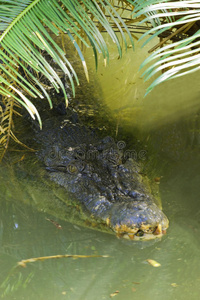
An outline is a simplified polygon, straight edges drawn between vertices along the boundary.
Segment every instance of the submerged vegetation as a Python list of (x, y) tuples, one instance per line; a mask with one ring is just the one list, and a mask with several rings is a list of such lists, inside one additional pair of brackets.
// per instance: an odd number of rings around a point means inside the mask
[[(68, 77), (70, 83), (73, 96), (75, 96), (75, 85), (79, 85), (79, 79), (71, 63), (65, 55), (68, 50), (66, 40), (73, 44), (80, 57), (87, 80), (89, 80), (89, 76), (86, 63), (81, 49), (83, 45), (93, 49), (96, 67), (98, 67), (98, 52), (102, 55), (105, 65), (109, 62), (109, 52), (104, 37), (104, 31), (108, 34), (117, 47), (120, 58), (122, 54), (122, 43), (127, 50), (128, 42), (134, 48), (135, 33), (142, 33), (141, 38), (148, 36), (145, 44), (157, 36), (156, 45), (149, 51), (150, 55), (143, 63), (141, 67), (150, 64), (143, 74), (146, 81), (154, 75), (158, 76), (149, 87), (147, 93), (154, 87), (164, 81), (190, 73), (199, 69), (200, 57), (199, 51), (200, 41), (200, 1), (172, 1), (167, 0), (163, 1), (153, 0), (146, 1), (140, 0), (59, 0), (8, 0), (0, 2), (0, 97), (0, 159), (2, 158), (8, 146), (10, 138), (18, 141), (13, 132), (13, 115), (19, 115), (19, 107), (24, 106), (33, 119), (37, 119), (42, 128), (42, 122), (34, 102), (34, 98), (44, 98), (48, 100), (51, 109), (53, 104), (47, 87), (55, 89), (57, 93), (62, 90), (67, 106), (68, 102), (65, 86), (60, 77), (58, 69)], [(64, 47), (56, 42), (55, 36), (61, 36)], [(52, 67), (51, 60), (56, 67)]]

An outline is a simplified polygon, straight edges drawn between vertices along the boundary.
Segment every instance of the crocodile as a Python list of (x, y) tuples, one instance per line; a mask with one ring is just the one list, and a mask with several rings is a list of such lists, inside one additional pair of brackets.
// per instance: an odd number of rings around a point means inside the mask
[(156, 205), (155, 200), (148, 185), (141, 174), (139, 163), (132, 158), (124, 156), (123, 145), (114, 141), (112, 137), (108, 136), (100, 138), (96, 130), (87, 127), (79, 122), (77, 114), (68, 109), (67, 115), (61, 117), (57, 125), (54, 121), (55, 117), (49, 118), (43, 122), (43, 130), (37, 133), (37, 140), (41, 145), (41, 149), (37, 154), (40, 160), (42, 161), (50, 179), (66, 189), (68, 193), (75, 195), (76, 199), (81, 203), (87, 213), (95, 219), (99, 220), (115, 232), (117, 236), (132, 240), (148, 240), (163, 237), (170, 223), (161, 208)]

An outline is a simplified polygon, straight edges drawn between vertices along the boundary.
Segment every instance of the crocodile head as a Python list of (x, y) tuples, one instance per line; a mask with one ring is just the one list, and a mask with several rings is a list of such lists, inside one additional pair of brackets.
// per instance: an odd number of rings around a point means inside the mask
[(96, 218), (98, 218), (102, 220), (116, 233), (117, 237), (122, 237), (127, 239), (136, 240), (149, 240), (159, 238), (165, 234), (167, 229), (169, 225), (169, 222), (167, 218), (160, 208), (150, 199), (148, 195), (142, 195), (142, 200), (138, 194), (135, 199), (128, 196), (118, 196), (114, 202), (109, 201), (108, 197), (98, 194), (97, 193), (95, 197), (93, 194), (88, 195), (84, 194), (84, 204), (89, 212)]
[(162, 211), (156, 204), (148, 186), (141, 175), (139, 166), (133, 159), (129, 158), (124, 161), (123, 154), (112, 139), (107, 138), (96, 143), (82, 144), (72, 146), (65, 144), (65, 148), (62, 143), (55, 143), (51, 146), (44, 153), (43, 159), (51, 179), (61, 185), (65, 187), (68, 192), (73, 193), (91, 215), (95, 218), (102, 221), (116, 233), (118, 237), (127, 238), (133, 240), (146, 240), (158, 238), (165, 234), (169, 224), (168, 219)]

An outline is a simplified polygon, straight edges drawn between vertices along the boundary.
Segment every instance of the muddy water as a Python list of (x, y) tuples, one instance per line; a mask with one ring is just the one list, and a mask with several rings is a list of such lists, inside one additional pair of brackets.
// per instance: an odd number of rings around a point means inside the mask
[[(163, 208), (170, 221), (170, 227), (167, 234), (163, 239), (156, 242), (147, 242), (137, 243), (120, 240), (113, 235), (85, 228), (68, 222), (48, 214), (44, 207), (37, 210), (35, 205), (53, 196), (46, 191), (38, 193), (41, 189), (41, 183), (34, 178), (27, 180), (26, 175), (22, 174), (16, 179), (5, 165), (0, 168), (0, 264), (1, 296), (5, 299), (29, 300), (36, 299), (61, 300), (59, 299), (78, 300), (110, 299), (114, 297), (120, 300), (130, 300), (135, 299), (154, 300), (194, 300), (199, 299), (200, 287), (200, 236), (199, 232), (200, 222), (200, 172), (198, 110), (199, 89), (196, 75), (160, 86), (144, 99), (146, 85), (139, 78), (139, 72), (134, 75), (138, 63), (130, 66), (130, 58), (133, 54), (128, 53), (123, 62), (116, 63), (116, 54), (111, 58), (110, 69), (101, 69), (98, 78), (102, 94), (99, 96), (104, 104), (108, 106), (113, 117), (118, 119), (118, 130), (123, 130), (129, 132), (136, 127), (139, 131), (138, 138), (145, 136), (144, 141), (149, 148), (148, 162), (153, 154), (155, 165), (155, 174), (160, 178), (160, 190), (163, 203)], [(29, 263), (25, 268), (21, 267), (15, 268), (18, 261), (28, 258), (62, 254), (67, 254), (86, 255), (108, 255), (108, 258), (81, 258), (77, 259), (65, 258)], [(160, 267), (156, 268), (148, 264), (147, 259), (153, 259), (160, 263)], [(54, 218), (63, 228), (59, 229), (46, 218)], [(142, 58), (142, 54), (137, 52), (137, 61)], [(119, 70), (123, 66), (126, 71), (124, 75)], [(108, 73), (113, 69), (116, 79)], [(126, 83), (129, 88), (122, 88)]]
[[(110, 299), (110, 295), (118, 291), (117, 298), (122, 299), (198, 299), (200, 282), (199, 266), (200, 246), (199, 223), (200, 209), (198, 201), (200, 197), (199, 180), (199, 167), (196, 163), (196, 158), (185, 163), (170, 167), (166, 173), (162, 173), (163, 177), (160, 187), (163, 201), (163, 208), (170, 221), (170, 227), (166, 236), (160, 241), (154, 243), (144, 242), (129, 242), (117, 239), (114, 235), (103, 233), (80, 226), (74, 225), (48, 214), (44, 210), (40, 212), (34, 208), (34, 201), (43, 201), (46, 194), (41, 195), (40, 199), (34, 199), (34, 189), (32, 189), (33, 206), (28, 206), (22, 203), (21, 197), (27, 197), (23, 187), (22, 193), (12, 194), (9, 190), (5, 190), (5, 180), (8, 187), (10, 178), (6, 178), (6, 169), (1, 176), (1, 213), (0, 234), (1, 292), (5, 299), (82, 299)], [(50, 255), (67, 254), (96, 255), (110, 255), (106, 258), (81, 258), (77, 259), (63, 258), (48, 261), (29, 263), (25, 268), (19, 267), (13, 269), (20, 260), (35, 257)], [(155, 268), (147, 263), (146, 259), (153, 259), (160, 263), (160, 267)], [(45, 218), (52, 218), (61, 225), (63, 229), (59, 229)], [(20, 189), (20, 182), (17, 182), (18, 186)], [(35, 183), (35, 189), (37, 189), (37, 183)]]

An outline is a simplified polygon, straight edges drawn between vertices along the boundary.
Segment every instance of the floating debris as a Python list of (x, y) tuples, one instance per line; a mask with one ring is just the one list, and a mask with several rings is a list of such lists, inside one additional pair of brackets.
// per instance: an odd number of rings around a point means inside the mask
[(156, 261), (151, 259), (147, 259), (146, 261), (152, 266), (155, 267), (159, 267), (162, 265)]
[(178, 284), (174, 283), (171, 283), (171, 286), (174, 287), (178, 287)]
[(25, 267), (26, 267), (27, 262), (28, 263), (30, 263), (38, 261), (42, 261), (50, 259), (67, 258), (71, 258), (75, 259), (80, 258), (92, 258), (99, 257), (106, 258), (110, 256), (106, 255), (70, 255), (66, 254), (64, 255), (59, 255), (47, 256), (32, 258), (24, 260), (20, 260), (22, 261), (18, 262), (18, 266)]
[(45, 218), (46, 220), (50, 222), (58, 229), (62, 229), (62, 226), (60, 224), (53, 220), (48, 218)]
[(67, 293), (68, 292), (64, 291), (63, 290), (62, 295), (66, 295)]
[(119, 291), (117, 289), (114, 293), (110, 294), (110, 296), (111, 298), (117, 295), (118, 295)]

